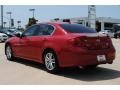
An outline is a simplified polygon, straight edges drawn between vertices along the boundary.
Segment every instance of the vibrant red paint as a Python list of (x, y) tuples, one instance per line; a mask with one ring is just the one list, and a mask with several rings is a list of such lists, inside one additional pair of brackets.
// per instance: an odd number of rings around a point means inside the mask
[[(76, 34), (68, 33), (60, 27), (59, 23), (46, 23), (53, 25), (56, 29), (52, 36), (38, 36), (24, 37), (20, 38), (18, 37), (14, 37), (6, 41), (6, 43), (9, 43), (12, 47), (13, 53), (14, 51), (14, 56), (19, 57), (26, 59), (31, 60), (38, 62), (43, 63), (42, 58), (43, 51), (47, 48), (51, 48), (56, 53), (58, 60), (60, 68), (61, 67), (81, 66), (91, 65), (95, 64), (99, 64), (112, 63), (115, 58), (115, 50), (113, 45), (109, 37), (88, 37), (86, 33), (82, 34)], [(98, 62), (97, 59), (97, 55), (105, 55), (106, 57), (106, 61), (102, 62)], [(95, 40), (99, 38), (101, 41), (100, 43)], [(86, 40), (88, 41), (85, 41)]]

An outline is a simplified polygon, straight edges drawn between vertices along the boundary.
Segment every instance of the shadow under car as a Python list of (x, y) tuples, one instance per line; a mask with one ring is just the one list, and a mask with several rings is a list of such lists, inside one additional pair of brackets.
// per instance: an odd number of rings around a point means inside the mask
[[(78, 80), (87, 81), (94, 81), (107, 80), (111, 79), (118, 78), (120, 77), (120, 71), (107, 68), (102, 67), (98, 67), (94, 69), (82, 69), (74, 67), (70, 68), (63, 68), (58, 71), (60, 72), (53, 75), (56, 75), (61, 76), (74, 79)], [(35, 68), (43, 70), (45, 70), (45, 68), (43, 64), (38, 63), (26, 60), (20, 59), (18, 59), (13, 62), (15, 62), (29, 66)]]

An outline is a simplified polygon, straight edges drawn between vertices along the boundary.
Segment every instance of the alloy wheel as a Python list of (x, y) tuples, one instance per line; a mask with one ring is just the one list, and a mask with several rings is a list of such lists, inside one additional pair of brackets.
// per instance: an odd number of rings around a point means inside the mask
[(50, 53), (46, 53), (45, 56), (45, 65), (48, 70), (51, 71), (55, 69), (56, 65), (55, 59), (55, 55), (54, 54), (49, 52)]

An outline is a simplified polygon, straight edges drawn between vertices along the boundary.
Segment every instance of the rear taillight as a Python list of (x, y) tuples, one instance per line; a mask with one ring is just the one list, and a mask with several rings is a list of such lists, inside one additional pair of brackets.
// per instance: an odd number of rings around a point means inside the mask
[(104, 40), (102, 41), (107, 42), (111, 42), (111, 41), (110, 37), (103, 38)]
[(112, 44), (112, 42), (110, 38), (111, 37), (106, 37), (108, 38), (104, 38), (103, 42), (102, 40), (103, 43), (102, 48), (106, 49), (105, 48), (107, 49), (108, 47), (109, 49)]
[(76, 37), (71, 39), (69, 39), (69, 44), (75, 46), (81, 47), (85, 47), (86, 45), (85, 46), (86, 39), (85, 38), (87, 37), (82, 37), (84, 36), (80, 37)]

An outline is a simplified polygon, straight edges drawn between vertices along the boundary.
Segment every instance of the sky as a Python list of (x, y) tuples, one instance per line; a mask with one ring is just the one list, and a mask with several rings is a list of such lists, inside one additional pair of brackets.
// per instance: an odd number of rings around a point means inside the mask
[[(21, 25), (24, 27), (27, 24), (29, 17), (32, 17), (32, 12), (31, 12), (28, 10), (34, 8), (35, 10), (35, 18), (40, 21), (49, 21), (50, 19), (59, 18), (66, 18), (83, 17), (87, 17), (88, 15), (88, 6), (86, 5), (4, 5), (4, 21), (8, 23), (7, 24), (6, 26), (10, 25), (9, 24), (9, 15), (5, 13), (11, 11), (12, 13), (12, 18), (14, 18), (15, 26), (17, 26), (17, 21), (21, 21)], [(99, 17), (110, 17), (120, 19), (120, 6), (116, 5), (97, 5), (96, 8), (96, 16)]]

